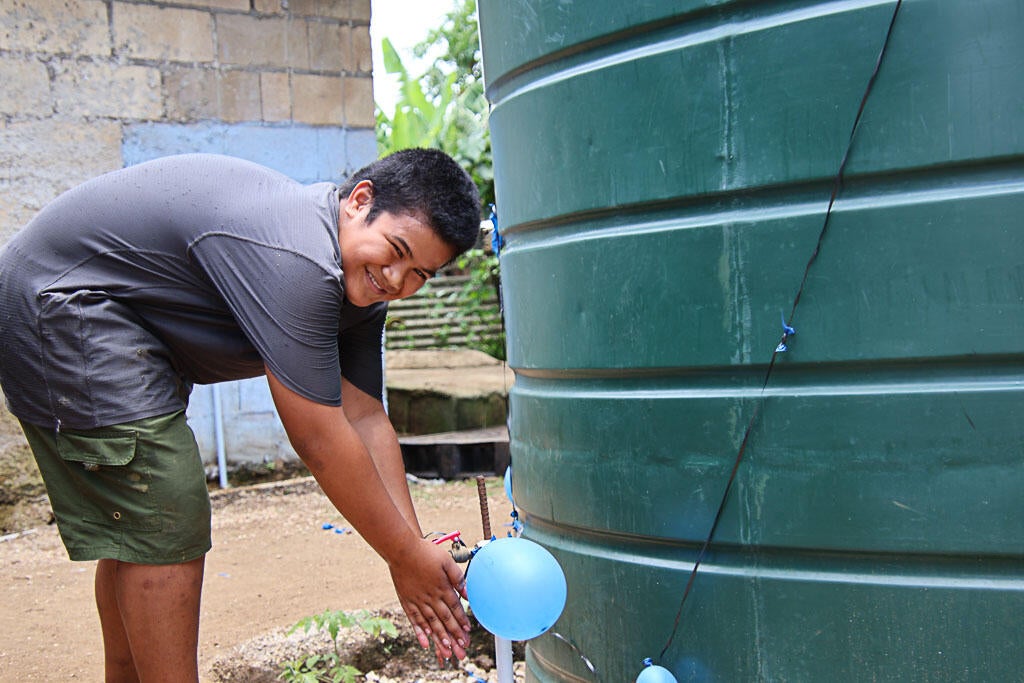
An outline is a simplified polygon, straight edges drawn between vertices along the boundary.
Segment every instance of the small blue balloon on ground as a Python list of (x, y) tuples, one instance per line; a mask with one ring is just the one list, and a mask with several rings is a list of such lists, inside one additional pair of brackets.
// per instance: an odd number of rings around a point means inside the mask
[(637, 677), (636, 683), (677, 683), (677, 680), (670, 671), (660, 666), (645, 662), (645, 667)]
[(545, 548), (534, 542), (520, 537), (507, 537), (492, 541), (480, 549), (474, 556), (467, 571), (466, 588), (471, 610), (484, 628), (495, 635), (514, 641), (530, 640), (542, 634), (552, 627), (560, 615), (566, 602), (567, 586), (564, 574), (556, 559)]

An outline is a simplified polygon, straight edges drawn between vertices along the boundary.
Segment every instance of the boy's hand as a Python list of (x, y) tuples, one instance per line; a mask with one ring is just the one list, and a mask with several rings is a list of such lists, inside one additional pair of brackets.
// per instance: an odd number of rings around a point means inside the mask
[(400, 560), (390, 565), (392, 579), (401, 604), (412, 624), (421, 647), (428, 648), (432, 639), (438, 659), (448, 659), (454, 654), (457, 659), (464, 659), (470, 624), (459, 597), (465, 595), (464, 573), (446, 550), (425, 540), (412, 545)]
[[(277, 379), (268, 368), (267, 379), (279, 414), (293, 446), (333, 504), (388, 564), (398, 596), (422, 646), (427, 648), (433, 639), (439, 658), (464, 657), (470, 624), (458, 597), (465, 592), (462, 571), (446, 550), (422, 539), (405, 480), (399, 447), (389, 423), (384, 421), (390, 434), (392, 462), (377, 464), (363, 441), (364, 437), (350, 422), (342, 407), (319, 404), (294, 392)], [(344, 396), (354, 417), (359, 414), (359, 397), (350, 392)], [(369, 441), (377, 443), (369, 428), (364, 430)]]

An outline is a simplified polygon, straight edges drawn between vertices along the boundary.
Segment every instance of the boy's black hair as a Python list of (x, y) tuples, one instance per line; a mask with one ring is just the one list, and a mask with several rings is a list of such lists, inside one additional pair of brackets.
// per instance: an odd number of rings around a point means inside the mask
[(366, 220), (371, 223), (382, 211), (394, 214), (414, 214), (423, 216), (440, 238), (453, 247), (461, 254), (475, 245), (480, 232), (481, 210), (478, 190), (467, 172), (452, 158), (440, 150), (415, 148), (398, 151), (375, 161), (355, 172), (339, 187), (342, 198), (347, 197), (359, 181), (368, 180), (373, 184), (373, 202)]

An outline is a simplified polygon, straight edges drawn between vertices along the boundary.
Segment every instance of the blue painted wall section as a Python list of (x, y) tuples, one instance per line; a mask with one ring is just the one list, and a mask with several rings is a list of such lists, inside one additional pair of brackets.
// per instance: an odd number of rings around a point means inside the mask
[(207, 122), (195, 124), (149, 123), (126, 125), (121, 149), (125, 165), (132, 165), (163, 156), (186, 153), (218, 153), (243, 158), (272, 168), (300, 182), (338, 181), (377, 157), (375, 132), (367, 129), (348, 130), (343, 128), (302, 126), (271, 126), (255, 124), (228, 124)]

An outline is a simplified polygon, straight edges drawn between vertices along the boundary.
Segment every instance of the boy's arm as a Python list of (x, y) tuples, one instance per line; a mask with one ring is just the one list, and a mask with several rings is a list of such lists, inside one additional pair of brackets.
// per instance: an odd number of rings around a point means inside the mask
[(459, 599), (463, 573), (447, 551), (424, 540), (395, 503), (358, 433), (349, 422), (342, 408), (319, 404), (303, 397), (284, 386), (268, 369), (266, 374), (274, 402), (292, 445), (332, 503), (387, 563), (399, 598), (416, 631), (421, 646), (429, 646), (428, 636), (433, 639), (439, 655), (448, 659), (453, 653), (460, 659), (464, 657), (469, 623)]
[(375, 463), (378, 471), (396, 506), (416, 533), (422, 535), (421, 530), (410, 495), (401, 449), (393, 426), (380, 400), (365, 392), (343, 378), (342, 383), (342, 403), (345, 416), (356, 431)]

